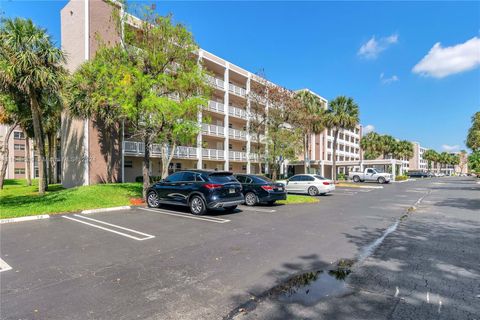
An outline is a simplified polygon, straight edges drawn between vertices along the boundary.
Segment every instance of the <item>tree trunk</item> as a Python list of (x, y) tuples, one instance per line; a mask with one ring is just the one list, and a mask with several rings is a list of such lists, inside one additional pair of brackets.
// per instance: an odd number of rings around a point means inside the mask
[(147, 133), (144, 138), (144, 150), (143, 173), (143, 198), (146, 199), (146, 194), (147, 190), (150, 186), (150, 178), (149, 174), (150, 160), (150, 143), (151, 145), (150, 137), (149, 133)]
[(26, 174), (27, 186), (31, 186), (32, 185), (31, 172), (31, 160), (30, 155), (31, 157), (30, 150), (30, 139), (27, 135), (25, 131), (24, 134), (26, 138), (25, 145), (25, 156)]
[(335, 181), (336, 181), (337, 172), (336, 167), (336, 159), (337, 143), (339, 132), (339, 130), (337, 129), (335, 130), (334, 131), (333, 149), (332, 160), (332, 180)]
[(309, 173), (308, 170), (309, 166), (308, 147), (308, 134), (305, 134), (303, 138), (304, 148), (304, 172), (305, 174)]
[(8, 165), (9, 155), (9, 151), (8, 144), (11, 134), (17, 125), (17, 122), (16, 122), (10, 126), (5, 136), (3, 145), (3, 149), (1, 153), (2, 157), (2, 162), (0, 174), (0, 190), (3, 189), (6, 172)]
[(40, 107), (36, 96), (33, 89), (31, 89), (29, 94), (34, 132), (38, 154), (39, 183), (38, 184), (39, 195), (44, 195), (47, 188), (47, 172), (46, 159), (44, 138), (42, 126), (41, 121), (41, 116)]

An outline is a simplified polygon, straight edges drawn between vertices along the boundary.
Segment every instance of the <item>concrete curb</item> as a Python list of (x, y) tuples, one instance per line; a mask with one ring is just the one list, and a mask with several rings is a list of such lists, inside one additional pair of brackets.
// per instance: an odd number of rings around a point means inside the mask
[(50, 215), (46, 214), (42, 215), (30, 216), (20, 217), (14, 218), (0, 219), (0, 224), (12, 223), (19, 222), (29, 221), (46, 219), (50, 218)]
[[(0, 224), (12, 223), (28, 221), (41, 220), (51, 218), (52, 216), (53, 215), (44, 214), (42, 215), (37, 215), (14, 218), (12, 218), (0, 219)], [(79, 213), (84, 214), (90, 214), (95, 213), (115, 211), (122, 210), (128, 210), (132, 208), (131, 206), (121, 206), (117, 207), (103, 208), (96, 209), (84, 210), (79, 212)], [(73, 214), (76, 212), (67, 212), (69, 213), (62, 213), (64, 214)], [(57, 214), (52, 214), (54, 215), (58, 215), (63, 214), (61, 213), (55, 213)]]
[(84, 210), (79, 213), (83, 214), (88, 214), (97, 213), (114, 211), (123, 210), (129, 210), (133, 207), (129, 206), (120, 206), (118, 207), (103, 208), (95, 209)]

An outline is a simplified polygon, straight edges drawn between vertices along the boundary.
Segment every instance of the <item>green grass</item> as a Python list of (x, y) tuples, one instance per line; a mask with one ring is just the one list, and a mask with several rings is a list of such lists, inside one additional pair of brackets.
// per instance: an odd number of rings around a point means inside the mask
[(38, 195), (38, 183), (34, 179), (32, 187), (26, 186), (26, 181), (21, 179), (9, 179), (5, 181), (4, 189), (0, 191), (0, 219), (34, 215), (73, 212), (90, 209), (130, 205), (130, 198), (140, 198), (142, 191), (142, 185), (138, 183), (108, 184), (103, 184), (65, 189), (60, 185), (50, 185), (48, 190), (44, 197)]
[(315, 203), (319, 202), (319, 199), (316, 197), (302, 195), (298, 195), (288, 194), (286, 200), (281, 200), (276, 202), (276, 203), (281, 204), (294, 204), (311, 203)]

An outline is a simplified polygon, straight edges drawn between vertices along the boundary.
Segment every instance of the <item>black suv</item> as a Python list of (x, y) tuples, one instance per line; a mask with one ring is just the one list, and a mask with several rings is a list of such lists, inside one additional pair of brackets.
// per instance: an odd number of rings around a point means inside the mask
[(188, 206), (192, 214), (197, 215), (203, 215), (208, 209), (217, 208), (223, 208), (228, 211), (232, 211), (240, 204), (244, 203), (244, 197), (242, 193), (242, 186), (235, 178), (231, 172), (220, 172), (200, 170), (177, 171), (165, 179), (151, 186), (147, 192), (147, 203), (149, 207), (158, 207), (162, 204), (166, 204)]
[(258, 175), (244, 174), (238, 174), (235, 176), (242, 185), (243, 189), (243, 193), (245, 197), (245, 205), (252, 206), (258, 203), (267, 203), (272, 206), (277, 200), (285, 200), (287, 196), (284, 184), (279, 183), (275, 183), (267, 177)]

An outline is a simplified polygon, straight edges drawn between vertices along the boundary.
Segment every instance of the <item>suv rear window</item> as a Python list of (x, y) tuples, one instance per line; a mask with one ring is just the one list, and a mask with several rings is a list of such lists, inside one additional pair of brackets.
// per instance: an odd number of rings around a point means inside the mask
[(238, 182), (232, 174), (213, 174), (209, 176), (209, 181), (215, 183), (223, 183), (234, 182)]

